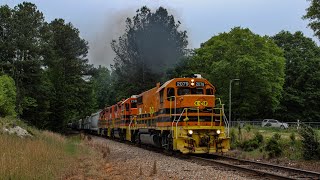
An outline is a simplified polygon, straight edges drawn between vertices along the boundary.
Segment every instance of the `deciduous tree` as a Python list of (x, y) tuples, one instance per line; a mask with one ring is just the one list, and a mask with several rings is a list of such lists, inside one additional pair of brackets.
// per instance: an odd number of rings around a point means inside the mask
[(310, 23), (308, 24), (314, 32), (315, 36), (317, 36), (320, 40), (320, 1), (318, 0), (307, 0), (311, 2), (310, 7), (306, 9), (307, 11), (306, 15), (303, 16), (304, 19), (309, 19)]
[(295, 121), (299, 119), (303, 121), (315, 121), (320, 120), (320, 90), (319, 86), (320, 80), (319, 76), (320, 72), (320, 49), (312, 39), (304, 36), (302, 32), (296, 32), (292, 34), (286, 31), (283, 31), (272, 37), (276, 44), (284, 50), (286, 62), (285, 74), (286, 74), (285, 80), (283, 97), (281, 101), (280, 108), (277, 114), (281, 119), (288, 121)]
[(0, 117), (4, 117), (8, 115), (14, 116), (15, 115), (16, 115), (15, 109), (16, 95), (16, 88), (14, 82), (14, 80), (10, 77), (6, 75), (2, 75), (1, 77), (0, 75)]
[(282, 91), (282, 87), (284, 82), (284, 74), (285, 60), (283, 56), (283, 52), (269, 37), (262, 37), (254, 33), (247, 29), (237, 27), (226, 33), (222, 33), (213, 37), (201, 45), (201, 47), (195, 51), (196, 55), (194, 56), (193, 65), (217, 87), (217, 96), (221, 97), (224, 103), (229, 100), (229, 86), (230, 80), (236, 78), (240, 79), (239, 86), (233, 86), (232, 97), (232, 102), (233, 112), (237, 112), (238, 117), (247, 119), (256, 118), (271, 117), (278, 106)]

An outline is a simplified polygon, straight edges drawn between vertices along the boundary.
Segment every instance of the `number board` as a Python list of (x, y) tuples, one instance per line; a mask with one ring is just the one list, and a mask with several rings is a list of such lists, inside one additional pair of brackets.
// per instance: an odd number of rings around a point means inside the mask
[(203, 82), (196, 82), (196, 86), (205, 86), (205, 83)]
[(137, 100), (131, 100), (131, 103), (137, 103)]
[(189, 82), (187, 81), (178, 81), (177, 83), (176, 81), (176, 86), (180, 86), (178, 87), (185, 86), (183, 87), (188, 86), (189, 86)]

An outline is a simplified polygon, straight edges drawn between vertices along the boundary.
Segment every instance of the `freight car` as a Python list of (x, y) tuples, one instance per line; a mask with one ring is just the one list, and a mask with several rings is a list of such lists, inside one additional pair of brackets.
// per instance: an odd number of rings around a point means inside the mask
[(215, 97), (215, 87), (207, 80), (198, 75), (194, 75), (190, 77), (178, 78), (171, 79), (160, 86), (160, 82), (153, 88), (138, 95), (135, 95), (114, 105), (104, 108), (100, 113), (98, 124), (98, 133), (105, 136), (133, 142), (139, 144), (144, 144), (171, 151), (179, 151), (185, 154), (191, 153), (198, 154), (210, 153), (211, 154), (228, 151), (230, 147), (229, 137), (226, 134), (226, 128), (227, 122), (224, 113), (224, 107), (220, 100)]
[(98, 112), (91, 114), (91, 116), (87, 116), (86, 118), (79, 120), (79, 126), (78, 124), (79, 129), (84, 130), (91, 133), (95, 134), (99, 134), (99, 127), (98, 129), (99, 118), (101, 111), (100, 109)]

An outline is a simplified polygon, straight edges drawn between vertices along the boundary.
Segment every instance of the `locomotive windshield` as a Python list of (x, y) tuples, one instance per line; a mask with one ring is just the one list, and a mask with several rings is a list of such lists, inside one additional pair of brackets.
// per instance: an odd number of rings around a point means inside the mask
[(131, 104), (131, 108), (137, 108), (137, 103), (133, 102), (135, 103), (132, 102)]
[(184, 87), (182, 88), (178, 88), (178, 95), (182, 95), (195, 94), (204, 94), (203, 89), (204, 88), (192, 88)]

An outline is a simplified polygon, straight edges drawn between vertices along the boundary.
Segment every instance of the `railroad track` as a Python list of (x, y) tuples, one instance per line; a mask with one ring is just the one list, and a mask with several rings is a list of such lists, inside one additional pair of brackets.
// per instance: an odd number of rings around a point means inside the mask
[(190, 156), (190, 160), (196, 163), (202, 163), (203, 165), (216, 166), (223, 166), (230, 169), (243, 171), (252, 175), (257, 178), (274, 179), (303, 179), (303, 180), (308, 179), (320, 179), (320, 173), (316, 172), (299, 169), (288, 167), (271, 164), (253, 161), (234, 158), (230, 157), (215, 155), (213, 160), (212, 158), (207, 158), (196, 156)]
[[(151, 147), (147, 145), (140, 145), (141, 148), (163, 154), (178, 157), (176, 158), (182, 159), (203, 165), (210, 166), (215, 166), (220, 169), (223, 167), (229, 168), (231, 170), (238, 170), (249, 174), (256, 179), (281, 179), (290, 180), (294, 179), (303, 180), (309, 179), (314, 180), (320, 180), (320, 173), (318, 172), (310, 171), (294, 168), (282, 166), (278, 165), (247, 160), (230, 157), (219, 155), (210, 155), (206, 157), (202, 157), (194, 155), (182, 155), (181, 153), (167, 152), (154, 147)], [(111, 139), (119, 142), (124, 143), (131, 146), (137, 146), (137, 145), (127, 141), (122, 141), (115, 139)]]

